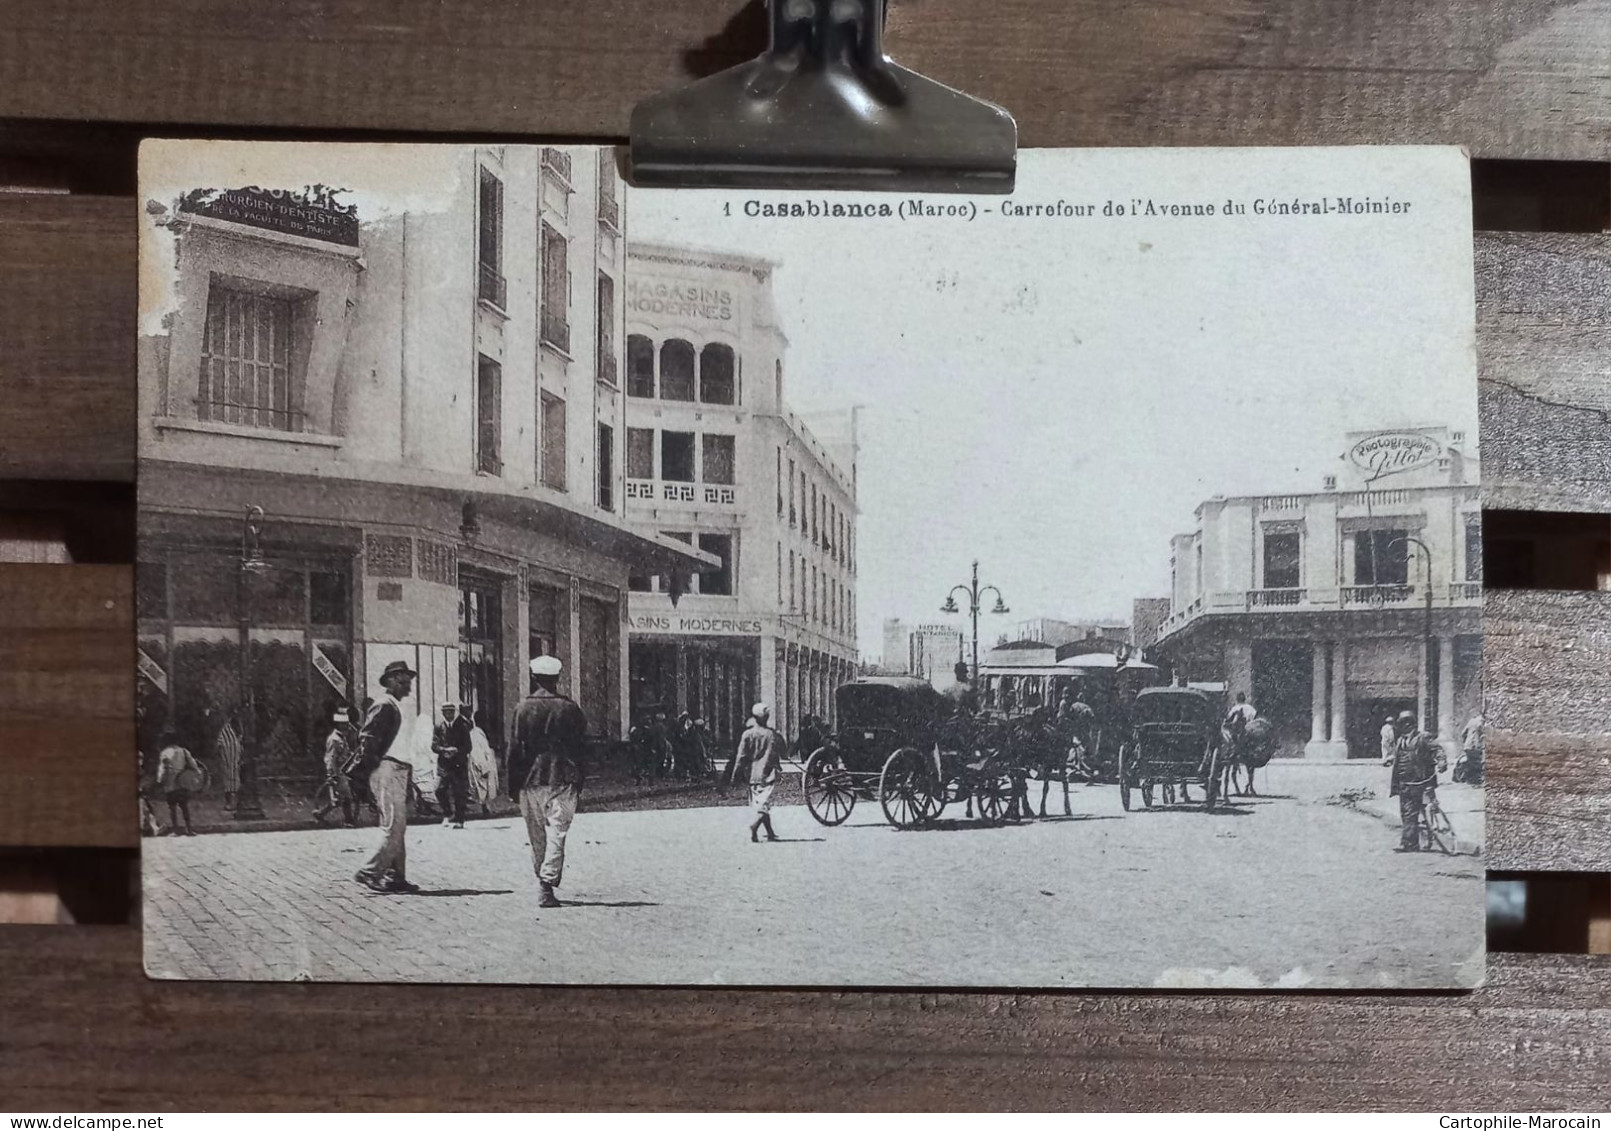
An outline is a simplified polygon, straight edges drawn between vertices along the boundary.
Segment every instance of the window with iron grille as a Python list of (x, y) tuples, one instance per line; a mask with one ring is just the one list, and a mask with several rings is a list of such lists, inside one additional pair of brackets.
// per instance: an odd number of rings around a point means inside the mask
[(565, 491), (567, 482), (567, 436), (566, 401), (544, 390), (540, 395), (539, 463), (542, 485), (557, 490)]
[(735, 481), (735, 436), (723, 434), (703, 434), (703, 452), (702, 483), (732, 486)]
[(647, 336), (635, 334), (628, 337), (626, 350), (627, 370), (627, 393), (631, 397), (653, 398), (655, 394), (654, 356), (655, 352), (653, 343)]
[(615, 291), (613, 277), (600, 271), (597, 284), (598, 323), (597, 342), (598, 364), (598, 380), (613, 387), (618, 384), (618, 362), (615, 346)]
[(506, 285), (502, 270), (503, 214), (503, 184), (493, 172), (482, 165), (479, 170), (478, 250), (478, 298), (491, 304), (501, 310), (506, 307)]
[(1480, 522), (1470, 521), (1465, 524), (1465, 576), (1467, 581), (1478, 582), (1483, 581), (1483, 559), (1482, 528)]
[(613, 427), (600, 423), (597, 428), (597, 501), (599, 506), (606, 511), (613, 511), (614, 455)]
[(702, 349), (700, 356), (700, 380), (699, 399), (704, 404), (731, 405), (735, 403), (735, 375), (736, 365), (734, 352), (731, 347), (721, 343), (709, 343)]
[(303, 415), (298, 409), (293, 343), (294, 309), (291, 300), (214, 284), (209, 288), (207, 318), (203, 336), (197, 418), (202, 420), (284, 431), (303, 431)]
[(476, 401), (477, 408), (475, 466), (478, 472), (496, 475), (502, 474), (501, 449), (501, 365), (484, 355), (478, 355)]
[(627, 431), (627, 478), (643, 480), (655, 478), (654, 463), (654, 433), (652, 429), (635, 428), (629, 427)]
[(598, 153), (598, 218), (600, 224), (616, 232), (620, 231), (620, 208), (616, 184), (616, 172), (613, 161), (612, 150), (600, 149)]
[(695, 481), (695, 434), (690, 432), (664, 431), (661, 435), (661, 479), (666, 481), (691, 483)]
[(672, 338), (664, 343), (661, 350), (661, 397), (666, 400), (691, 401), (695, 400), (695, 379), (696, 357), (694, 347), (688, 341)]
[(568, 263), (568, 241), (548, 223), (541, 224), (541, 272), (540, 335), (543, 342), (568, 353), (570, 348), (568, 313), (570, 289), (570, 277)]

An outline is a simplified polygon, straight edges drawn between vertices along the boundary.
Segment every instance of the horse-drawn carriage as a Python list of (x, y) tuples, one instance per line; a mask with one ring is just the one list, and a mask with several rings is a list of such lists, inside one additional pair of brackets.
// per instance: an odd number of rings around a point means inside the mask
[[(1078, 738), (1082, 751), (1069, 770), (1091, 781), (1115, 782), (1120, 749), (1129, 731), (1130, 707), (1139, 692), (1158, 683), (1162, 676), (1157, 666), (1132, 659), (1121, 660), (1111, 652), (1092, 652), (1071, 656), (1052, 664), (1020, 665), (983, 665), (981, 673), (982, 701), (985, 715), (1022, 726), (1056, 718), (1058, 703), (1076, 696), (1090, 708), (1090, 718)], [(1032, 753), (1024, 760), (1050, 766), (1065, 759), (1038, 757)], [(1068, 751), (1070, 735), (1059, 735), (1064, 755)]]
[(1204, 789), (1205, 807), (1212, 811), (1221, 800), (1224, 774), (1222, 731), (1218, 704), (1206, 693), (1192, 688), (1156, 687), (1139, 691), (1130, 710), (1130, 733), (1120, 748), (1118, 774), (1122, 808), (1130, 810), (1136, 793), (1145, 807), (1152, 808), (1160, 791), (1170, 791), (1196, 783)]
[(877, 800), (887, 821), (898, 828), (915, 828), (937, 820), (948, 805), (961, 801), (987, 823), (1006, 821), (1020, 782), (1007, 756), (977, 730), (977, 722), (924, 680), (904, 677), (866, 677), (840, 686), (835, 692), (838, 729), (836, 736), (810, 755), (803, 770), (803, 792), (814, 819), (828, 826), (844, 823), (859, 800)]

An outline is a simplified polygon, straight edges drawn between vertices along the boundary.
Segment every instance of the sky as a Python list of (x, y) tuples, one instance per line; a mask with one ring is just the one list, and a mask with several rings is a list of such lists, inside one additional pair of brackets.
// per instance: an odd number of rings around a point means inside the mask
[[(1324, 475), (1341, 472), (1346, 431), (1435, 424), (1477, 432), (1468, 167), (1456, 149), (1039, 151), (1021, 155), (1016, 203), (1092, 202), (1090, 219), (1002, 216), (1000, 199), (977, 198), (977, 219), (905, 220), (744, 219), (743, 202), (798, 199), (775, 193), (633, 191), (630, 232), (640, 238), (743, 251), (776, 260), (775, 300), (789, 344), (786, 398), (803, 412), (861, 407), (859, 637), (864, 654), (879, 650), (884, 617), (928, 623), (977, 557), (983, 580), (1001, 588), (1013, 615), (980, 627), (984, 639), (1029, 616), (1129, 617), (1133, 598), (1168, 595), (1170, 537), (1192, 529), (1194, 507), (1210, 496), (1320, 490)], [(1254, 199), (1315, 200), (1341, 196), (1409, 201), (1410, 212), (1396, 215), (1257, 216)], [(1244, 202), (1246, 216), (1101, 217), (1102, 201)], [(830, 193), (815, 200), (882, 199)]]

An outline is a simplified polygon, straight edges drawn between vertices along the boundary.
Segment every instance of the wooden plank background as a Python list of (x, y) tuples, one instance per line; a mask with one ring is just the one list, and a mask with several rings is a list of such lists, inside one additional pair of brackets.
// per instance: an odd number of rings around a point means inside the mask
[(146, 982), (134, 928), (18, 928), (0, 934), (0, 1011), (22, 1022), (0, 1037), (0, 1086), (22, 1110), (117, 1108), (364, 1110), (399, 1108), (877, 1108), (1226, 1110), (1604, 1110), (1604, 1051), (1611, 1046), (1611, 986), (1602, 962), (1586, 956), (1494, 955), (1487, 988), (1456, 998), (1430, 994), (1362, 995), (979, 993), (260, 985)]
[[(1017, 115), (1026, 145), (1287, 144), (1435, 141), (1469, 145), (1475, 156), (1602, 160), (1611, 149), (1611, 14), (1602, 0), (1153, 0), (1125, 5), (1101, 0), (895, 0), (887, 40), (901, 62), (1005, 105)], [(749, 57), (762, 46), (764, 26), (758, 7), (731, 0), (484, 0), (455, 4), (426, 0), (262, 0), (248, 5), (232, 0), (9, 0), (0, 51), (0, 117), (64, 118), (204, 125), (620, 136), (631, 105), (644, 96)]]
[[(173, 984), (142, 978), (137, 928), (0, 928), (0, 1095), (32, 1108), (573, 1106), (1541, 1109), (1603, 1107), (1611, 1031), (1611, 980), (1594, 958), (1495, 955), (1488, 988), (1465, 996), (840, 993)], [(133, 480), (134, 232), (132, 141), (142, 135), (465, 137), (619, 137), (637, 98), (752, 55), (765, 35), (761, 10), (730, 0), (255, 0), (9, 0), (0, 37), (0, 181), (107, 195), (0, 195), (0, 510), (49, 481), (101, 489)], [(1459, 142), (1480, 158), (1596, 162), (1486, 165), (1477, 212), (1502, 226), (1604, 229), (1611, 168), (1611, 0), (997, 0), (894, 0), (889, 47), (902, 62), (1004, 104), (1017, 114), (1026, 146)], [(134, 846), (131, 580), (127, 565), (0, 565), (0, 846)], [(1611, 512), (1611, 244), (1600, 234), (1483, 234), (1477, 246), (1485, 469), (1494, 477), (1488, 506)], [(1601, 594), (1490, 594), (1490, 860), (1505, 869), (1611, 869), (1611, 703), (1605, 686), (1611, 602)], [(126, 556), (116, 537), (99, 544), (104, 561)]]

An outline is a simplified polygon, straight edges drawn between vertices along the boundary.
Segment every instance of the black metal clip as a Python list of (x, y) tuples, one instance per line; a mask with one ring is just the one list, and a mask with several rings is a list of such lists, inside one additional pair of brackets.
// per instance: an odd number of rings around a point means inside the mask
[(888, 0), (769, 0), (771, 46), (757, 59), (640, 103), (633, 112), (630, 129), (632, 182), (646, 186), (1009, 193), (1015, 182), (1017, 139), (1015, 121), (1004, 109), (962, 93), (890, 62), (881, 45)]

